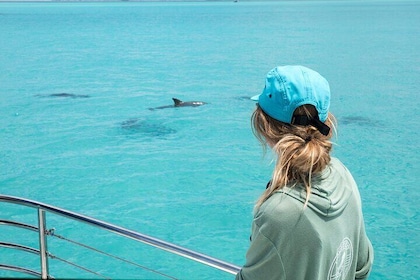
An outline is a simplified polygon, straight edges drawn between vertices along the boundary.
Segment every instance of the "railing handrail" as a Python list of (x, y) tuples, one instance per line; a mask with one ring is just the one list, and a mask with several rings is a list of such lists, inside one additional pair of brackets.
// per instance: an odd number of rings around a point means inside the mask
[(241, 270), (239, 266), (229, 263), (207, 255), (191, 250), (157, 238), (131, 230), (84, 215), (47, 204), (32, 200), (15, 196), (3, 195), (0, 194), (0, 202), (4, 202), (16, 204), (38, 209), (55, 214), (94, 226), (98, 227), (117, 234), (123, 236), (133, 239), (152, 246), (190, 259), (232, 274), (237, 274)]
[(39, 273), (35, 271), (28, 269), (20, 267), (8, 265), (0, 264), (0, 269), (14, 271), (23, 273), (38, 277), (41, 277), (41, 273)]

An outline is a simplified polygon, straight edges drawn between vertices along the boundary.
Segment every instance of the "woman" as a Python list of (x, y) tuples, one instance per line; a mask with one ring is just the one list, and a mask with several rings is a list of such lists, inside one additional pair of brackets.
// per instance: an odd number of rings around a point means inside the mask
[(362, 212), (360, 195), (357, 186), (350, 173), (339, 160), (330, 156), (332, 144), (330, 140), (334, 126), (334, 117), (329, 113), (330, 91), (328, 83), (319, 73), (302, 66), (280, 66), (271, 70), (267, 75), (265, 88), (261, 94), (252, 98), (258, 101), (257, 107), (252, 116), (253, 131), (264, 147), (269, 146), (277, 155), (277, 162), (271, 179), (255, 206), (250, 247), (247, 252), (245, 264), (235, 279), (327, 279), (368, 279), (373, 261), (373, 248), (366, 234)]

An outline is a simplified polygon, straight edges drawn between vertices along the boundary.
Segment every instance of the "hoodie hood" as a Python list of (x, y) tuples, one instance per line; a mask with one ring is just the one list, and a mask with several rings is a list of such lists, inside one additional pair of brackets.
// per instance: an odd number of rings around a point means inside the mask
[[(319, 174), (315, 177), (314, 177), (311, 188), (311, 192), (307, 206), (317, 213), (324, 216), (333, 217), (339, 214), (344, 210), (348, 203), (354, 189), (355, 183), (350, 173), (342, 163), (337, 158), (331, 158), (329, 165)], [(306, 192), (297, 186), (292, 188), (286, 188), (280, 191), (303, 202), (304, 203), (306, 199)], [(350, 181), (352, 185), (348, 185)]]

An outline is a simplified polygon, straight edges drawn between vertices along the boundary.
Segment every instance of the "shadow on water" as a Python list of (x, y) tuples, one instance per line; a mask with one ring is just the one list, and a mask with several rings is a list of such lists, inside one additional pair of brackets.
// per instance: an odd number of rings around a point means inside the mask
[(120, 123), (120, 127), (124, 134), (129, 135), (139, 135), (153, 137), (164, 137), (176, 133), (177, 131), (157, 121), (153, 120), (148, 120), (136, 118), (131, 118), (127, 120)]

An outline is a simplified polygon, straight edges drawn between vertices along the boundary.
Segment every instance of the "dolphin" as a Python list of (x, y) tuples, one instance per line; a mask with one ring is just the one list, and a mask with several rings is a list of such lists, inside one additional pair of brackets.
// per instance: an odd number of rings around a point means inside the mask
[(374, 126), (377, 122), (374, 121), (367, 117), (361, 116), (357, 116), (349, 116), (339, 117), (338, 120), (339, 124), (347, 125), (354, 124), (362, 126)]
[(136, 118), (130, 118), (120, 124), (122, 129), (127, 133), (131, 134), (136, 133), (142, 134), (146, 136), (162, 137), (171, 134), (176, 133), (177, 131), (165, 125), (153, 120), (140, 119)]
[(35, 96), (40, 97), (51, 97), (68, 98), (88, 98), (91, 96), (87, 95), (78, 94), (66, 93), (52, 93), (54, 94), (43, 95), (39, 94)]
[(200, 101), (182, 101), (176, 98), (172, 98), (174, 102), (174, 104), (173, 105), (169, 105), (152, 108), (149, 108), (149, 110), (162, 109), (166, 108), (185, 107), (196, 107), (207, 104), (206, 102)]
[(90, 96), (88, 95), (83, 95), (68, 93), (54, 93), (56, 94), (51, 94), (48, 96), (53, 97), (59, 97), (76, 98), (87, 98)]

